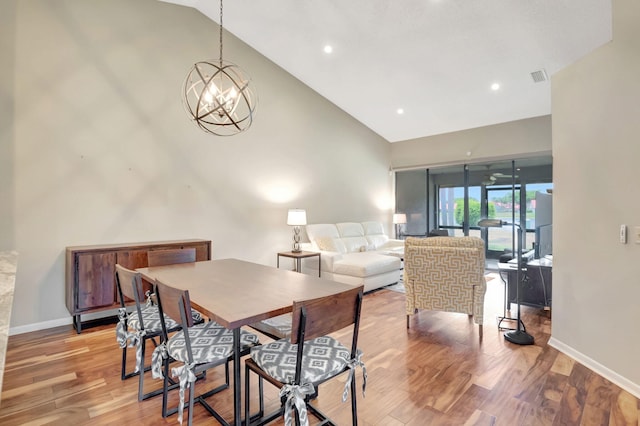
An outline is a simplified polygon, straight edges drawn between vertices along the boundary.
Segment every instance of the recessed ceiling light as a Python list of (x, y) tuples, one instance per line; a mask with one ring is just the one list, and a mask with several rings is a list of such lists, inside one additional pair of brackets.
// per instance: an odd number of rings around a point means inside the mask
[(396, 112), (398, 112), (396, 113), (400, 115), (404, 114), (404, 109), (402, 108), (398, 108)]
[(333, 49), (334, 48), (330, 45), (325, 45), (323, 51), (324, 49), (324, 52), (328, 54), (332, 53)]
[(491, 85), (491, 89), (494, 91), (496, 91), (500, 89), (500, 84), (498, 83), (494, 83)]

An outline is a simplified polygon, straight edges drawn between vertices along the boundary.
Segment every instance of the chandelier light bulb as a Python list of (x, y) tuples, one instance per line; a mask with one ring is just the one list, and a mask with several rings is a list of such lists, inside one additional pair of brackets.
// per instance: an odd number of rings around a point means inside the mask
[(230, 62), (215, 60), (209, 60), (196, 63), (185, 79), (183, 90), (183, 103), (186, 111), (199, 127), (206, 132), (222, 136), (230, 136), (244, 131), (249, 128), (253, 120), (257, 98), (252, 86), (250, 78), (238, 67)]

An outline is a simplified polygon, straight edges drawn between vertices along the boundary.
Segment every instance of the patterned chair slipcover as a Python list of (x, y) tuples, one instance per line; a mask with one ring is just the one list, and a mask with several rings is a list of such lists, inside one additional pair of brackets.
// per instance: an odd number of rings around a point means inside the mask
[[(137, 375), (139, 376), (138, 396), (139, 402), (161, 393), (162, 389), (157, 389), (144, 393), (144, 381), (145, 371), (149, 369), (145, 365), (146, 344), (149, 339), (156, 346), (158, 345), (157, 338), (161, 337), (162, 329), (158, 307), (153, 301), (155, 296), (148, 291), (146, 295), (146, 302), (144, 302), (145, 287), (142, 282), (140, 273), (126, 268), (119, 264), (116, 264), (115, 272), (117, 289), (121, 307), (118, 314), (119, 320), (116, 326), (116, 339), (122, 351), (121, 374), (121, 379), (124, 380)], [(126, 373), (127, 357), (127, 350), (130, 346), (136, 348), (136, 360), (135, 367), (133, 372)], [(167, 328), (172, 332), (179, 330), (182, 326), (169, 318), (165, 318)], [(125, 297), (135, 300), (135, 309), (131, 312), (127, 311)], [(194, 323), (202, 323), (204, 320), (199, 312), (191, 310)]]
[(474, 322), (479, 325), (479, 332), (481, 337), (484, 311), (484, 298), (486, 291), (486, 282), (484, 277), (485, 261), (485, 247), (482, 239), (475, 237), (442, 237), (416, 238), (408, 237), (405, 242), (404, 273), (405, 277), (407, 325), (409, 329), (409, 318), (420, 309), (464, 313), (474, 317)]

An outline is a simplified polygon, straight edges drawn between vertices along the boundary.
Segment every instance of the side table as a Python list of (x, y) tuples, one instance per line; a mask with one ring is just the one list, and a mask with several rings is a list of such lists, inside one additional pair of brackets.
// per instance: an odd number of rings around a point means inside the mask
[(306, 258), (317, 256), (318, 260), (318, 276), (321, 277), (321, 254), (318, 252), (301, 251), (299, 252), (288, 251), (284, 252), (277, 252), (277, 267), (279, 268), (280, 257), (286, 257), (294, 259), (295, 267), (295, 271), (301, 273), (301, 259)]

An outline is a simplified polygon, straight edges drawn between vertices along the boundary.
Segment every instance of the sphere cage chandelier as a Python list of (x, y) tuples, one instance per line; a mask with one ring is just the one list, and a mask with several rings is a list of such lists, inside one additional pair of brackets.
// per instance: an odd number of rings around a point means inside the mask
[(235, 64), (223, 60), (223, 2), (220, 0), (219, 45), (220, 55), (218, 60), (208, 60), (195, 63), (185, 79), (183, 87), (183, 104), (190, 118), (205, 132), (220, 136), (230, 136), (243, 132), (251, 126), (255, 113), (257, 98), (249, 76)]

